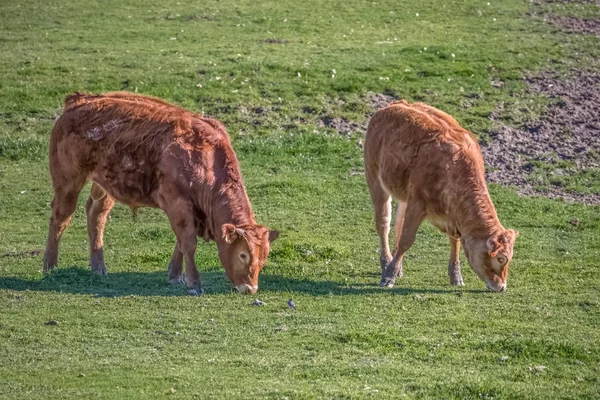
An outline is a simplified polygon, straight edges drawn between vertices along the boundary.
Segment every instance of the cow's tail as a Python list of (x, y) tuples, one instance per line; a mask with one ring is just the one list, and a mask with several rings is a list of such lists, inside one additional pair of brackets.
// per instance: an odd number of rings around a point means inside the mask
[(65, 110), (78, 106), (87, 102), (91, 100), (99, 97), (99, 95), (90, 94), (78, 92), (68, 95), (65, 99), (64, 106), (65, 104)]
[(408, 105), (408, 103), (407, 101), (403, 99), (398, 99), (400, 100), (393, 100), (390, 104), (389, 102), (389, 106), (396, 105), (400, 105), (400, 104), (404, 105)]

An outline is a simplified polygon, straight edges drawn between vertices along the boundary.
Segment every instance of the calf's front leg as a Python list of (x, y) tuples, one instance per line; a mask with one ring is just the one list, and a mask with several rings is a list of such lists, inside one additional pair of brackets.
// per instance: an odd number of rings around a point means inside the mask
[(182, 274), (183, 270), (183, 254), (179, 247), (179, 243), (176, 242), (172, 257), (169, 263), (168, 269), (169, 273), (169, 284), (180, 284), (184, 283), (184, 279)]
[(410, 199), (405, 203), (399, 203), (397, 215), (395, 237), (395, 246), (393, 252), (393, 259), (388, 265), (379, 286), (386, 286), (390, 288), (394, 286), (396, 277), (401, 277), (403, 273), (402, 262), (405, 253), (414, 243), (418, 229), (425, 217), (422, 205), (418, 202)]
[(464, 286), (463, 277), (462, 279), (460, 264), (460, 239), (449, 237), (451, 252), (450, 258), (448, 266), (448, 274), (450, 278), (450, 284), (454, 286)]
[[(197, 245), (197, 238), (193, 215), (193, 208), (191, 204), (175, 201), (168, 206), (165, 210), (175, 233), (177, 238), (177, 246), (185, 261), (185, 283), (188, 288), (188, 293), (192, 295), (196, 295), (204, 293), (194, 258)], [(175, 250), (171, 262), (175, 258), (176, 269), (179, 255)]]

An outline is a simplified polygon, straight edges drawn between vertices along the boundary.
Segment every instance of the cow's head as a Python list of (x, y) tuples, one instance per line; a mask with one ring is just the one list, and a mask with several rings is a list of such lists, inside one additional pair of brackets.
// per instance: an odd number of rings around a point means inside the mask
[(222, 227), (222, 242), (219, 246), (219, 257), (225, 269), (227, 276), (234, 286), (242, 293), (255, 293), (258, 289), (258, 276), (266, 261), (270, 250), (270, 243), (278, 237), (279, 231), (270, 231), (267, 227), (259, 225), (236, 226), (232, 224), (224, 224)]
[(487, 288), (493, 291), (502, 291), (506, 288), (509, 264), (513, 256), (513, 247), (516, 239), (519, 233), (509, 228), (494, 234), (486, 239), (463, 239), (463, 246), (470, 266), (473, 270), (486, 284)]

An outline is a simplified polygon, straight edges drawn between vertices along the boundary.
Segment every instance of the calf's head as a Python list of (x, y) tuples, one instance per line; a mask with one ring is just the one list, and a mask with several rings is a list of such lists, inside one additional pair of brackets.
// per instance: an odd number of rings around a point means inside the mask
[(259, 225), (237, 226), (230, 224), (224, 224), (222, 227), (222, 237), (223, 241), (219, 244), (219, 257), (225, 269), (227, 276), (234, 286), (242, 293), (255, 293), (258, 289), (258, 276), (266, 261), (270, 250), (270, 243), (274, 241), (279, 235), (279, 231), (270, 231), (267, 227)]
[(508, 274), (509, 264), (512, 259), (515, 240), (518, 237), (519, 233), (511, 229), (498, 232), (494, 234), (486, 239), (464, 239), (462, 244), (470, 266), (473, 270), (486, 284), (487, 288), (493, 291), (503, 291), (506, 287)]

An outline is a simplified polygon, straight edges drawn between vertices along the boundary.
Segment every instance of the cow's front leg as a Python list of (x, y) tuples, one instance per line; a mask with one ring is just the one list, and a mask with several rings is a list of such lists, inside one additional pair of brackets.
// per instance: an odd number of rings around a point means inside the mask
[(179, 250), (182, 254), (185, 261), (185, 283), (188, 288), (188, 294), (195, 295), (203, 294), (203, 290), (199, 275), (194, 258), (197, 245), (197, 237), (195, 227), (193, 223), (194, 219), (192, 203), (180, 201), (173, 201), (165, 210), (169, 218), (172, 227), (176, 235)]
[(450, 242), (451, 252), (450, 258), (448, 266), (448, 274), (450, 278), (450, 284), (454, 286), (464, 286), (463, 278), (462, 278), (460, 266), (460, 239), (449, 237)]
[(389, 236), (391, 216), (391, 204), (392, 200), (390, 196), (381, 185), (378, 177), (367, 174), (367, 180), (375, 213), (376, 230), (380, 240), (380, 264), (382, 276), (384, 275), (386, 269), (392, 258), (389, 248)]
[(395, 245), (393, 253), (393, 259), (388, 265), (379, 286), (386, 286), (390, 288), (394, 286), (396, 277), (402, 277), (403, 273), (403, 269), (402, 262), (404, 255), (413, 244), (415, 240), (418, 229), (424, 218), (424, 210), (420, 203), (409, 199), (406, 203), (399, 202), (396, 216), (395, 235)]
[(169, 263), (168, 269), (169, 275), (169, 284), (181, 284), (185, 283), (183, 275), (183, 254), (179, 247), (179, 243), (176, 242), (172, 257)]

